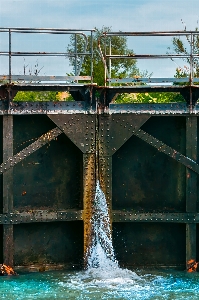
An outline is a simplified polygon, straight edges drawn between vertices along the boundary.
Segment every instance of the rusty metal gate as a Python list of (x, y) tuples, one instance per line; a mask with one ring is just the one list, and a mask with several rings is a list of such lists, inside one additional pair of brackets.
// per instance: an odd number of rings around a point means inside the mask
[[(87, 84), (47, 85), (41, 84), (39, 89), (48, 90), (69, 90), (76, 100), (69, 102), (12, 102), (12, 96), (19, 90), (33, 90), (39, 87), (35, 84), (18, 84), (10, 82), (1, 85), (2, 99), (0, 103), (1, 127), (0, 145), (1, 157), (0, 171), (1, 175), (0, 250), (0, 259), (6, 264), (39, 268), (44, 265), (50, 268), (67, 267), (82, 267), (84, 263), (84, 256), (90, 244), (91, 236), (90, 220), (92, 204), (95, 193), (96, 180), (99, 179), (107, 200), (112, 226), (113, 241), (116, 255), (120, 265), (127, 267), (170, 267), (185, 268), (189, 259), (199, 260), (199, 236), (198, 225), (199, 221), (198, 176), (199, 171), (198, 158), (198, 124), (199, 107), (197, 103), (198, 95), (198, 86), (191, 83), (185, 86), (153, 87), (155, 91), (179, 91), (187, 102), (166, 104), (114, 104), (113, 100), (116, 94), (124, 92), (140, 92), (140, 86), (125, 87), (111, 86), (98, 87), (91, 83)], [(142, 92), (150, 91), (152, 87), (142, 86)]]

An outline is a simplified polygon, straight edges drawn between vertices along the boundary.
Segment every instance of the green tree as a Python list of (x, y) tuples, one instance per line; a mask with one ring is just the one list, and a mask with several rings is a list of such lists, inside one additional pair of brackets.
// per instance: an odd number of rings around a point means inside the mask
[[(93, 82), (101, 86), (105, 85), (104, 84), (104, 66), (100, 54), (98, 46), (98, 41), (100, 37), (105, 32), (110, 32), (112, 28), (108, 27), (102, 27), (102, 29), (95, 28), (95, 32), (93, 34)], [(131, 77), (140, 74), (139, 70), (136, 64), (136, 60), (132, 59), (113, 59), (112, 62), (111, 73), (112, 71), (112, 77), (120, 77), (118, 78)], [(101, 47), (103, 52), (106, 46), (106, 53), (109, 53), (110, 47), (110, 38), (111, 40), (111, 53), (114, 55), (124, 55), (133, 54), (133, 50), (128, 48), (127, 41), (127, 37), (119, 36), (114, 36), (105, 38), (103, 36), (101, 39)], [(89, 76), (91, 72), (91, 56), (86, 55), (81, 68), (80, 75)], [(77, 53), (84, 53), (84, 41), (83, 37), (79, 35), (77, 38)], [(67, 52), (73, 53), (75, 48), (75, 39), (74, 35), (71, 35), (69, 44), (67, 48)], [(73, 68), (73, 73), (75, 73), (75, 58), (70, 56), (70, 63)], [(77, 70), (81, 64), (81, 55), (77, 59)], [(90, 35), (88, 38), (88, 44), (87, 51), (89, 50), (91, 41)], [(108, 66), (108, 61), (106, 61), (106, 62)]]
[[(118, 96), (115, 101), (117, 103), (166, 103), (173, 102), (184, 101), (183, 97), (177, 93), (123, 93)], [(136, 59), (113, 59), (111, 66), (111, 77), (116, 77), (121, 78), (138, 76), (139, 77), (146, 77), (150, 76), (147, 71), (142, 72), (138, 69)], [(104, 86), (104, 66), (99, 52), (98, 45), (98, 41), (103, 32), (110, 32), (112, 28), (108, 27), (102, 27), (102, 29), (97, 29), (96, 27), (93, 37), (93, 47), (94, 51), (93, 56), (93, 81), (99, 85)], [(111, 53), (115, 55), (125, 55), (134, 54), (133, 50), (128, 48), (127, 37), (119, 36), (111, 36)], [(80, 73), (80, 75), (90, 75), (91, 65), (91, 56), (85, 56)], [(84, 53), (84, 40), (81, 36), (77, 36), (76, 43), (77, 41), (77, 53)], [(106, 46), (106, 53), (109, 53), (110, 37), (105, 38), (101, 38), (101, 43), (102, 52)], [(73, 53), (75, 48), (75, 38), (72, 34), (67, 50), (69, 53)], [(70, 63), (73, 68), (73, 73), (75, 73), (75, 57), (70, 57)], [(81, 66), (81, 56), (76, 58), (77, 64), (77, 69)], [(87, 50), (89, 50), (90, 44), (90, 36), (88, 39), (88, 46)], [(107, 66), (109, 61), (106, 61)]]
[[(173, 45), (173, 49), (176, 54), (186, 55), (190, 55), (191, 51), (191, 47), (192, 48), (192, 52), (197, 55), (199, 55), (199, 35), (193, 35), (193, 40), (191, 40), (191, 38), (190, 34), (186, 34), (186, 42), (184, 42), (180, 36), (178, 37), (174, 37), (172, 41)], [(183, 58), (183, 59), (188, 65), (189, 66), (186, 65), (182, 67), (177, 67), (175, 77), (178, 78), (190, 77), (190, 62), (191, 64), (190, 58)], [(199, 59), (195, 57), (193, 63), (193, 73), (194, 77), (199, 77)], [(198, 27), (196, 27), (195, 29), (196, 33), (198, 31)], [(168, 50), (171, 50), (169, 46)], [(185, 30), (186, 32), (186, 28), (185, 26)]]

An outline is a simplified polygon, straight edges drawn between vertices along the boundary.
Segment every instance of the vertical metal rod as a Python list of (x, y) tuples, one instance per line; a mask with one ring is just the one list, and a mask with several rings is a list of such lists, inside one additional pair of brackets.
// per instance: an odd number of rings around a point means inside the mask
[[(110, 56), (109, 59), (109, 79), (111, 79), (111, 58)], [(110, 36), (109, 45), (109, 55), (111, 56), (111, 50), (112, 52), (111, 45), (111, 38)], [(111, 84), (109, 80), (109, 82), (109, 87)]]
[(193, 76), (194, 78), (193, 69), (193, 35), (191, 32), (191, 36), (190, 51), (190, 85), (194, 84), (193, 83)]
[(77, 76), (77, 34), (75, 34), (75, 76)]
[[(104, 52), (105, 65), (106, 66), (106, 44), (107, 39), (105, 34), (105, 39)], [(104, 69), (105, 74), (104, 72), (105, 83), (104, 83), (106, 87), (107, 76), (106, 71), (107, 71), (105, 66), (105, 70)]]
[(94, 76), (93, 71), (93, 57), (94, 59), (93, 53), (94, 55), (93, 50), (93, 31), (91, 31), (91, 40), (90, 44), (91, 50), (90, 48), (91, 54), (91, 83), (93, 83), (93, 74)]
[(11, 29), (9, 29), (9, 83), (11, 83)]
[[(189, 82), (190, 86), (191, 86), (192, 86), (193, 82), (193, 75), (194, 77), (193, 72), (193, 35), (191, 32), (190, 39), (190, 84)], [(191, 87), (190, 87), (190, 108), (189, 106), (190, 113), (193, 113), (193, 95)]]

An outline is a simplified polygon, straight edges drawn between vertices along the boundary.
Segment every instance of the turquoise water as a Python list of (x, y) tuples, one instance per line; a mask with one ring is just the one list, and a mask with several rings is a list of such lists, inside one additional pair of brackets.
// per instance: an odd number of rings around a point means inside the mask
[(88, 269), (85, 271), (55, 271), (40, 273), (35, 273), (21, 274), (17, 276), (0, 277), (0, 300), (3, 299), (11, 300), (38, 299), (52, 300), (57, 299), (85, 300), (90, 299), (121, 299), (146, 300), (150, 299), (157, 300), (161, 299), (174, 300), (178, 300), (199, 299), (199, 273), (191, 273), (172, 271), (165, 272), (143, 271), (139, 270), (135, 272), (125, 269), (120, 268), (118, 261), (116, 260), (112, 243), (109, 216), (105, 196), (100, 187), (99, 182), (97, 182), (95, 199), (93, 209), (93, 215), (91, 219), (92, 232), (93, 232), (91, 245), (86, 255)]
[(199, 299), (199, 273), (189, 274), (185, 272), (169, 271), (171, 272), (151, 272), (137, 271), (138, 277), (134, 272), (122, 270), (121, 274), (110, 274), (102, 277), (99, 272), (78, 271), (65, 272), (67, 271), (57, 271), (38, 273), (21, 274), (15, 277), (0, 277), (0, 299), (14, 300), (29, 299), (136, 299), (154, 299), (171, 299), (169, 300), (178, 299)]

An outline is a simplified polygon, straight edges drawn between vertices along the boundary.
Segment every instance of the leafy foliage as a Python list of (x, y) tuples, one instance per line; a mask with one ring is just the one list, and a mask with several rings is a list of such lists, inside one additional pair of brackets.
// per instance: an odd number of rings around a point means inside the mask
[[(93, 74), (90, 74), (91, 70), (91, 56), (88, 55), (84, 57), (84, 60), (81, 68), (80, 75), (93, 75), (93, 81), (99, 85), (104, 86), (104, 66), (99, 52), (98, 45), (98, 41), (103, 32), (110, 32), (112, 28), (108, 27), (102, 27), (102, 29), (95, 28), (96, 31), (94, 32), (93, 37)], [(112, 72), (112, 76), (121, 78), (140, 74), (136, 64), (136, 60), (132, 59), (112, 59), (112, 66), (111, 68)], [(127, 37), (117, 36), (111, 36), (111, 53), (114, 55), (124, 55), (133, 54), (133, 50), (128, 49), (127, 41)], [(101, 46), (103, 53), (106, 47), (106, 53), (109, 53), (110, 49), (110, 37), (106, 38), (102, 37), (101, 40)], [(77, 36), (77, 53), (84, 53), (84, 41), (82, 36)], [(75, 48), (75, 39), (74, 35), (71, 35), (70, 42), (67, 48), (68, 53), (73, 53)], [(73, 72), (75, 73), (75, 58), (70, 56), (70, 63), (73, 68)], [(81, 64), (81, 55), (77, 59), (77, 68), (78, 70)], [(91, 43), (91, 39), (92, 38), (88, 37), (88, 46), (87, 50), (88, 52)], [(108, 61), (106, 61), (106, 62), (108, 66)]]
[[(90, 74), (91, 70), (91, 56), (86, 54), (83, 61), (81, 55), (76, 57), (72, 56), (70, 58), (70, 63), (73, 68), (73, 76), (75, 73), (75, 69), (77, 75), (93, 75), (93, 81), (102, 87), (104, 84), (104, 66), (98, 48), (98, 41), (103, 32), (111, 32), (111, 27), (103, 27), (100, 29), (95, 28), (95, 31), (93, 35), (93, 74)], [(163, 93), (132, 93), (128, 94), (126, 93), (119, 95), (115, 101), (117, 103), (162, 103), (181, 102), (186, 100), (178, 93)], [(136, 76), (145, 77), (149, 76), (147, 72), (140, 72), (135, 59), (113, 59), (111, 68), (112, 72), (112, 77), (124, 78), (125, 77), (132, 77)], [(61, 101), (74, 100), (70, 94), (65, 95), (63, 92), (31, 92), (18, 92), (14, 99), (16, 101)], [(133, 55), (133, 50), (128, 48), (127, 37), (119, 36), (111, 36), (111, 53), (115, 55)], [(188, 54), (187, 50), (180, 38), (173, 38), (173, 43), (174, 51), (179, 54)], [(80, 35), (76, 35), (77, 53), (84, 53), (85, 51), (84, 47), (85, 43), (84, 38)], [(187, 77), (190, 71), (188, 67), (184, 66), (184, 68), (177, 68), (175, 76), (177, 78), (182, 78)], [(106, 53), (109, 53), (110, 37), (105, 38), (101, 37), (101, 47), (103, 52), (106, 47)], [(70, 42), (67, 48), (67, 52), (74, 53), (75, 45), (75, 39), (74, 35), (71, 35)], [(197, 37), (194, 41), (194, 49), (199, 55), (199, 38)], [(30, 70), (28, 71), (37, 75), (40, 71), (38, 63), (35, 66), (35, 70)], [(86, 51), (90, 53), (89, 49), (91, 46), (91, 38), (88, 36), (88, 43)], [(196, 60), (195, 70), (196, 74), (199, 74), (199, 64)], [(187, 38), (189, 43), (190, 43), (188, 36)], [(106, 61), (106, 62), (108, 66), (108, 61)], [(76, 62), (77, 63), (76, 68), (75, 67)]]
[(13, 100), (16, 101), (54, 101), (58, 100), (57, 97), (57, 92), (50, 91), (44, 92), (24, 91), (18, 91), (16, 95)]
[(155, 92), (152, 92), (148, 93), (133, 93), (127, 94), (125, 93), (118, 96), (115, 102), (118, 103), (164, 103), (179, 102), (183, 102), (185, 101), (183, 97), (178, 93), (167, 92), (159, 93)]
[[(190, 35), (186, 34), (186, 39), (188, 43), (189, 48), (188, 50), (180, 37), (174, 37), (172, 43), (173, 41), (173, 49), (175, 53), (185, 55), (190, 55), (190, 50), (192, 47), (192, 52), (195, 54), (199, 55), (199, 35), (193, 35), (193, 41), (191, 40)], [(187, 66), (183, 66), (185, 67), (178, 68), (177, 67), (175, 76), (176, 78), (180, 78), (189, 77), (190, 75), (190, 68)], [(194, 77), (199, 77), (199, 60), (198, 58), (194, 58), (193, 65), (193, 71)], [(190, 64), (190, 58), (185, 58), (183, 59), (186, 63)], [(195, 31), (198, 31), (198, 29), (196, 26)], [(186, 27), (185, 30), (186, 32)]]
[(70, 93), (66, 92), (60, 92), (48, 91), (44, 92), (40, 91), (41, 92), (27, 91), (19, 91), (14, 98), (14, 101), (74, 101), (74, 100)]

